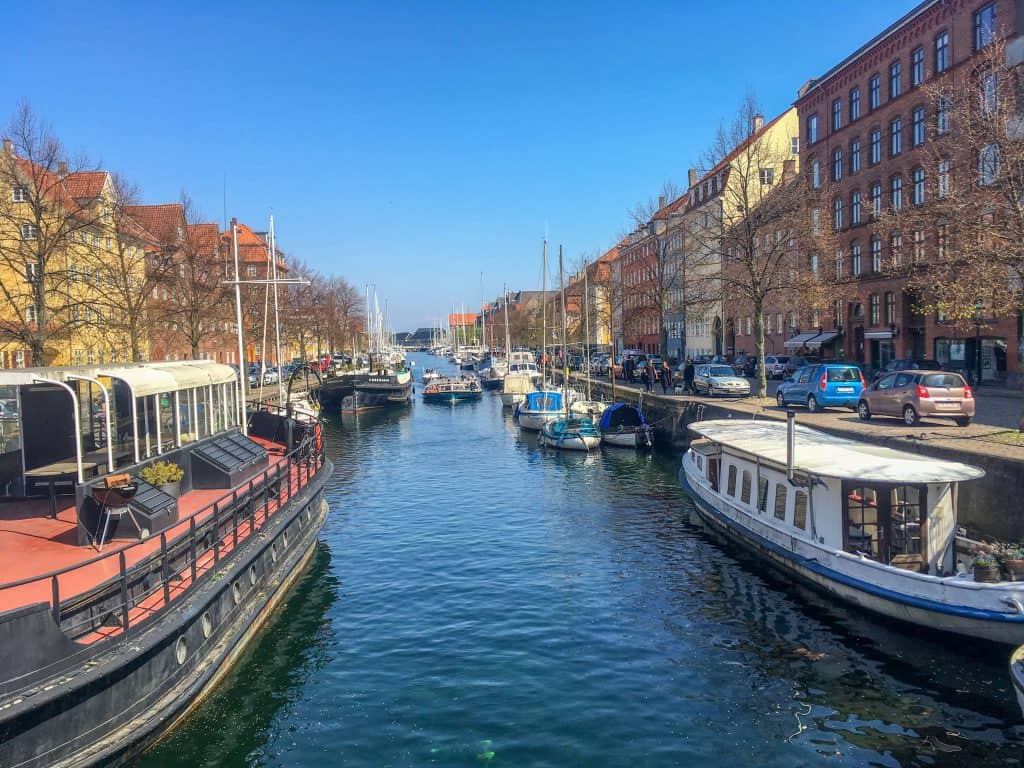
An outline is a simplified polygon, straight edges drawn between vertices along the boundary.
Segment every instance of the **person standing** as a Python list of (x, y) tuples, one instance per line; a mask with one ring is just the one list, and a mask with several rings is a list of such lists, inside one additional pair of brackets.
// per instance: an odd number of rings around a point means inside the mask
[(663, 394), (667, 394), (672, 377), (672, 371), (667, 359), (663, 360), (660, 375)]
[(695, 371), (692, 359), (688, 357), (683, 371), (684, 385), (684, 390), (689, 394), (693, 394), (693, 386)]
[(652, 392), (651, 377), (651, 365), (648, 363), (643, 366), (641, 372), (641, 376), (640, 376), (645, 392)]

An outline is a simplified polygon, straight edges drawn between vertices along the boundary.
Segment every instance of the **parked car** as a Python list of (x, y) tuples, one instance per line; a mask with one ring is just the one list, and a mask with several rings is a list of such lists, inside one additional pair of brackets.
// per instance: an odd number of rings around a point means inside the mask
[(750, 396), (750, 383), (745, 379), (736, 376), (731, 366), (726, 364), (718, 364), (695, 366), (694, 389), (698, 394), (702, 393), (712, 397), (716, 395)]
[(887, 373), (861, 393), (857, 408), (859, 417), (866, 421), (875, 415), (884, 415), (902, 417), (905, 424), (912, 426), (917, 424), (921, 417), (940, 417), (953, 418), (957, 425), (963, 427), (969, 425), (975, 413), (976, 404), (971, 388), (959, 373), (910, 370)]
[(890, 360), (885, 366), (873, 372), (872, 380), (877, 380), (889, 373), (898, 371), (917, 370), (927, 370), (938, 371), (943, 370), (941, 364), (933, 360), (904, 358)]
[(756, 359), (754, 355), (746, 352), (740, 352), (733, 358), (732, 366), (736, 375), (743, 375), (744, 367), (746, 363), (747, 359)]
[(788, 355), (767, 355), (765, 358), (765, 370), (767, 378), (772, 379), (780, 379), (784, 378), (786, 365), (790, 359)]
[(791, 376), (801, 369), (808, 366), (817, 364), (820, 362), (816, 357), (795, 355), (789, 358), (785, 365), (784, 376)]
[(778, 387), (776, 397), (778, 407), (785, 407), (789, 405), (806, 405), (811, 412), (816, 412), (825, 407), (840, 406), (856, 409), (859, 398), (866, 384), (859, 368), (851, 364), (823, 364), (805, 366)]
[(263, 380), (263, 385), (277, 384), (280, 379), (278, 369), (274, 367), (269, 367), (264, 371)]
[(574, 371), (578, 371), (582, 369), (583, 365), (583, 355), (570, 355), (568, 360), (569, 368)]

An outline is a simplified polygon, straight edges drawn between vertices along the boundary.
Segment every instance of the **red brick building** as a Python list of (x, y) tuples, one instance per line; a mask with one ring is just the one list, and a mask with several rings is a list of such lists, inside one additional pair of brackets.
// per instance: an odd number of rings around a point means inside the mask
[(908, 233), (881, 231), (874, 218), (890, 208), (924, 203), (959, 167), (972, 168), (970, 160), (951, 158), (952, 165), (934, 168), (925, 144), (947, 128), (939, 108), (922, 89), (936, 77), (950, 77), (958, 71), (967, 72), (983, 48), (1002, 35), (1017, 38), (1022, 23), (1013, 0), (927, 0), (819, 77), (804, 85), (796, 102), (801, 126), (801, 172), (810, 186), (824, 189), (828, 209), (819, 211), (822, 223), (831, 222), (840, 235), (836, 254), (823, 255), (823, 267), (834, 270), (838, 281), (849, 288), (820, 322), (842, 332), (827, 352), (876, 366), (898, 357), (933, 358), (952, 368), (973, 369), (972, 361), (983, 360), (983, 380), (1016, 380), (1020, 366), (1021, 317), (993, 318), (975, 331), (959, 330), (917, 310), (906, 280), (887, 274), (883, 266), (892, 248), (912, 249), (925, 264), (943, 244), (938, 229)]

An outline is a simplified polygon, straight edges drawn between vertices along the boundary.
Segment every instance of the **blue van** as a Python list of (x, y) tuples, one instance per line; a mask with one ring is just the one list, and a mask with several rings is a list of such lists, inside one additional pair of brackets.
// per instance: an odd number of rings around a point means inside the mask
[(855, 411), (859, 396), (866, 384), (859, 368), (851, 364), (819, 364), (804, 367), (795, 372), (793, 376), (779, 385), (776, 396), (777, 404), (781, 407), (792, 405), (805, 405), (812, 413), (826, 407), (834, 406), (847, 407)]

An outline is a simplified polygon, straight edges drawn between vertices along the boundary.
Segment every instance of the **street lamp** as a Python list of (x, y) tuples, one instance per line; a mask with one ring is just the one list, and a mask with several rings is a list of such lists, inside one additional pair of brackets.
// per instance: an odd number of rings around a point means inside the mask
[(983, 306), (980, 299), (974, 303), (973, 321), (976, 329), (975, 340), (975, 379), (974, 383), (975, 387), (979, 386), (982, 378), (982, 355), (980, 330), (983, 319), (982, 312)]

